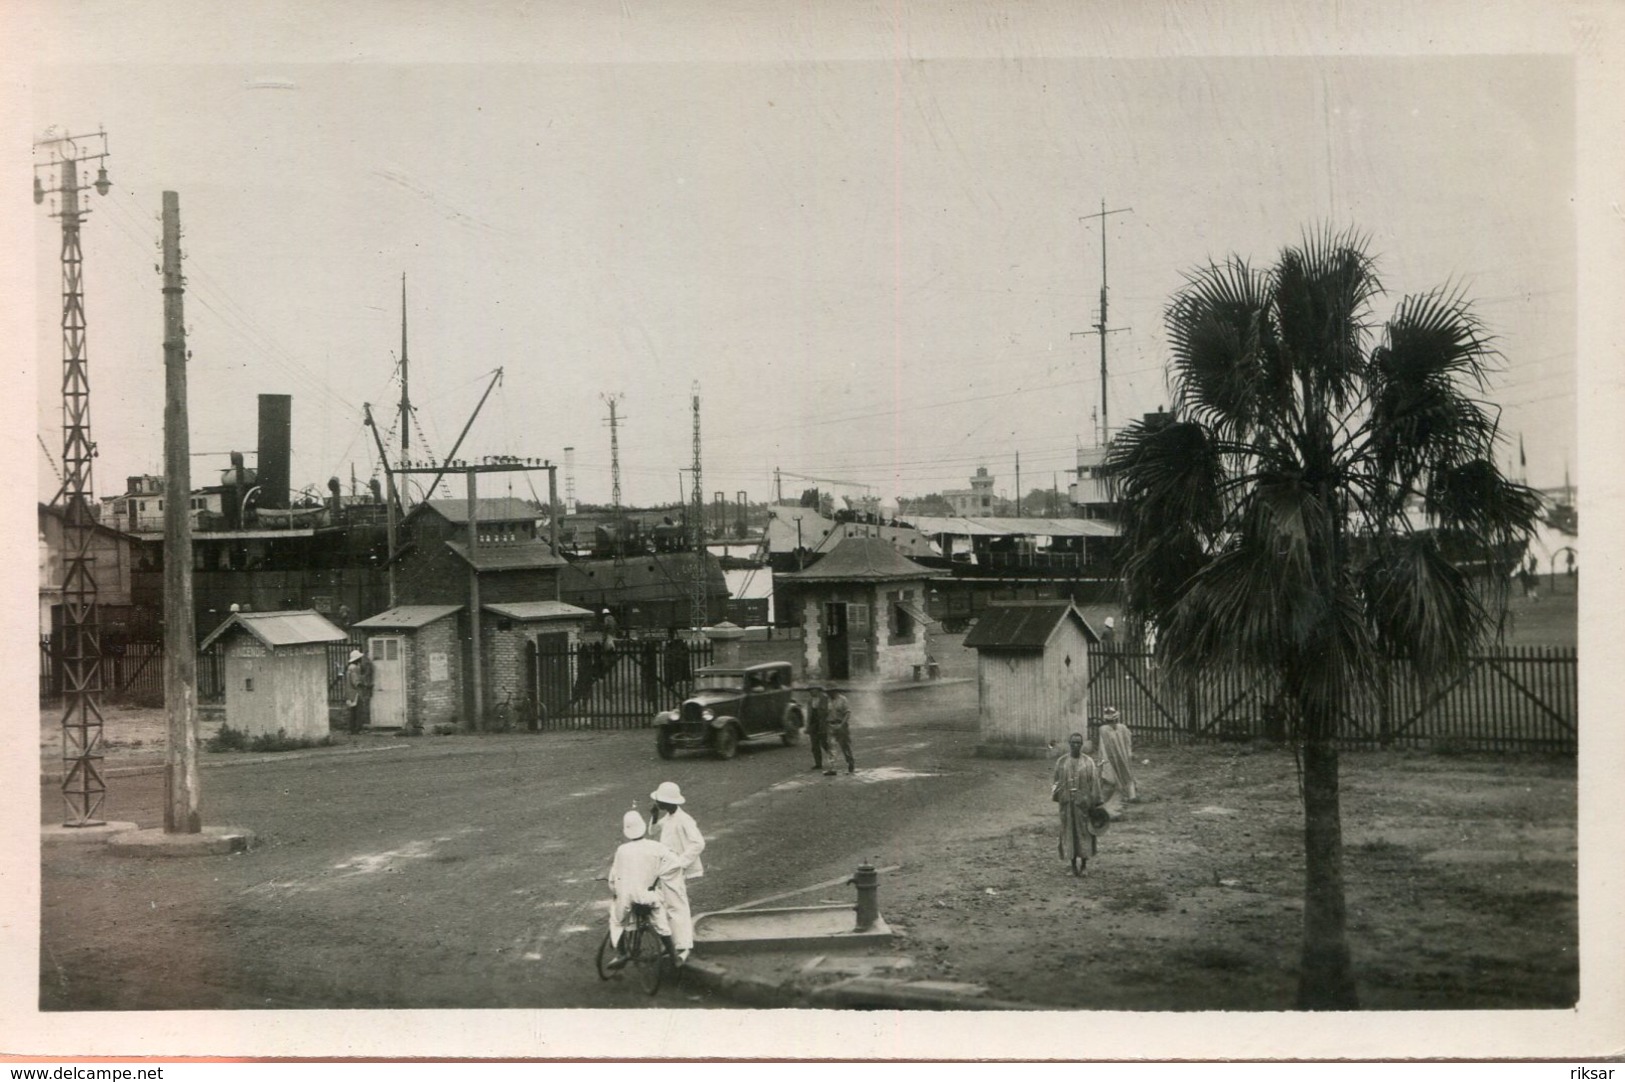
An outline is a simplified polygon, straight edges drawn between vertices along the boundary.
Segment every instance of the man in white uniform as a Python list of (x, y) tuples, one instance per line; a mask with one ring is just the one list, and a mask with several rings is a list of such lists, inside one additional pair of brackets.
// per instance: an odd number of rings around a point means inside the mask
[[(614, 896), (609, 913), (609, 932), (611, 944), (621, 952), (622, 932), (631, 921), (631, 906), (635, 903), (652, 905), (654, 925), (668, 951), (672, 949), (671, 928), (658, 886), (661, 880), (677, 875), (678, 865), (675, 855), (661, 843), (647, 836), (647, 829), (643, 819), (634, 809), (623, 815), (622, 832), (627, 841), (617, 848), (607, 880)], [(623, 951), (607, 965), (614, 970), (624, 966), (627, 960)]]
[(705, 841), (695, 821), (681, 806), (685, 801), (676, 782), (662, 782), (651, 796), (657, 807), (653, 828), (658, 830), (659, 841), (675, 854), (679, 871), (661, 880), (660, 893), (671, 922), (672, 934), (679, 964), (685, 963), (693, 946), (693, 925), (687, 890), (687, 880), (701, 878), (705, 872), (699, 856), (705, 847)]

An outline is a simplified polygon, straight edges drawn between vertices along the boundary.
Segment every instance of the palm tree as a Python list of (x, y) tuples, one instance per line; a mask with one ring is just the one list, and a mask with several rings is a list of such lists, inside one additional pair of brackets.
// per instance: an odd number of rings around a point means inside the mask
[(1157, 627), (1156, 658), (1176, 679), (1224, 665), (1260, 666), (1276, 674), (1301, 760), (1306, 875), (1303, 938), (1297, 1001), (1299, 1009), (1346, 1009), (1358, 1006), (1345, 929), (1337, 743), (1345, 716), (1370, 709), (1383, 660), (1400, 658), (1437, 677), (1459, 670), (1494, 625), (1493, 611), (1505, 602), (1504, 572), (1485, 590), (1464, 569), (1464, 556), (1514, 551), (1526, 538), (1538, 508), (1533, 492), (1503, 476), (1494, 464), (1498, 437), (1492, 409), (1477, 398), (1497, 356), (1460, 291), (1446, 289), (1403, 298), (1382, 326), (1374, 325), (1373, 302), (1383, 293), (1363, 237), (1323, 230), (1286, 249), (1268, 272), (1255, 270), (1237, 256), (1192, 272), (1166, 309), (1174, 407), (1128, 428), (1114, 442), (1105, 467), (1123, 515), (1126, 609)]

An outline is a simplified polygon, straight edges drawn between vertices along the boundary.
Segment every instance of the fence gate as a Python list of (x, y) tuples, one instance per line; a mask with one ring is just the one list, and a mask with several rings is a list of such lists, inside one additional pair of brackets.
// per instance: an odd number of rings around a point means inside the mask
[(692, 671), (712, 661), (712, 644), (653, 639), (569, 644), (564, 635), (538, 637), (534, 650), (526, 650), (527, 670), (526, 687), (535, 689), (534, 699), (541, 704), (538, 725), (545, 730), (642, 728), (649, 725), (657, 712), (676, 708), (692, 687)]

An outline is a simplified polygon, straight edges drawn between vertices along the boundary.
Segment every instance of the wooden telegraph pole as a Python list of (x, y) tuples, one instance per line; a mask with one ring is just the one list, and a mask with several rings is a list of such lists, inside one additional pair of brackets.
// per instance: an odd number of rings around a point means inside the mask
[(202, 831), (197, 753), (196, 640), (193, 611), (192, 544), (189, 511), (190, 480), (185, 337), (183, 309), (184, 280), (181, 269), (178, 193), (167, 191), (162, 194), (162, 219), (165, 374), (166, 378), (164, 539), (163, 543), (165, 627), (164, 652), (164, 691), (168, 726), (165, 771), (165, 833), (195, 834)]

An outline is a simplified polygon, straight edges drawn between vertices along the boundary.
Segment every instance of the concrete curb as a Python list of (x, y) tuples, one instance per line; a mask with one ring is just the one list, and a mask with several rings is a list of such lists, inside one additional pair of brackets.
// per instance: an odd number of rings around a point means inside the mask
[(207, 827), (198, 833), (184, 834), (170, 834), (159, 828), (119, 832), (108, 837), (107, 844), (112, 851), (123, 855), (149, 857), (179, 857), (229, 854), (247, 851), (252, 845), (254, 837), (251, 831), (233, 827)]
[[(380, 752), (415, 747), (414, 743), (397, 743), (377, 747), (355, 748), (338, 747), (256, 755), (252, 757), (200, 760), (199, 767), (203, 769), (259, 765), (267, 763)], [(100, 773), (103, 778), (139, 776), (164, 772), (166, 765), (163, 761), (104, 768)], [(61, 784), (65, 774), (41, 772), (40, 784)]]
[(684, 980), (690, 980), (719, 994), (755, 1006), (773, 1009), (798, 1008), (963, 1011), (1031, 1011), (1048, 1009), (1041, 1006), (994, 999), (979, 995), (957, 993), (932, 986), (935, 982), (913, 982), (857, 977), (821, 988), (804, 989), (758, 976), (735, 973), (719, 963), (692, 959), (683, 967)]

